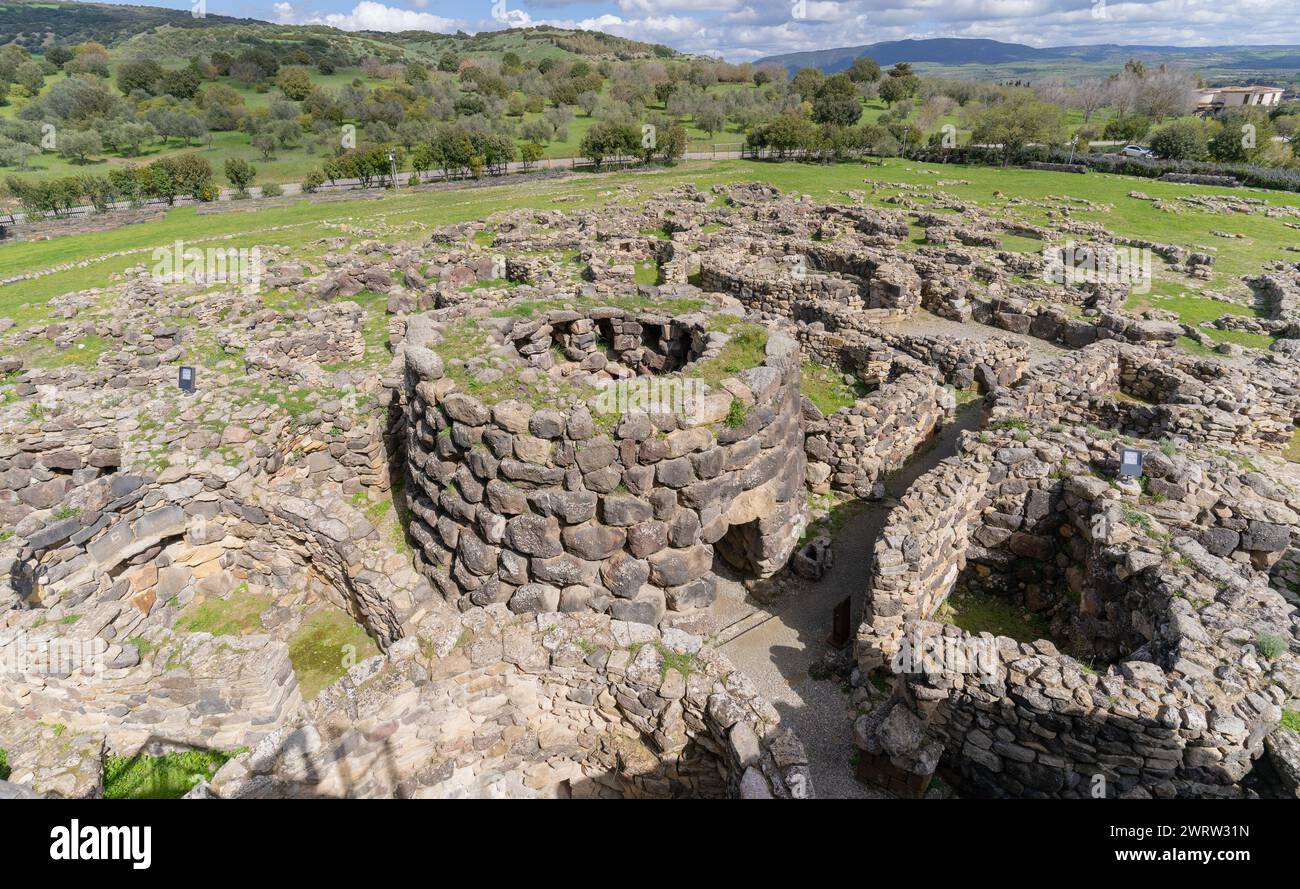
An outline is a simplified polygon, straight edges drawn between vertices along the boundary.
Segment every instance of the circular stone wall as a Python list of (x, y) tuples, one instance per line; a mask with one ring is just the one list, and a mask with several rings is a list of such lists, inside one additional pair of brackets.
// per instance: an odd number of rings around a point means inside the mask
[(797, 342), (783, 331), (744, 321), (733, 301), (696, 302), (703, 308), (672, 316), (647, 309), (557, 307), (520, 318), (511, 309), (419, 317), (409, 323), (405, 348), (409, 530), (418, 547), (417, 566), (448, 600), (462, 608), (505, 602), (514, 612), (607, 611), (617, 619), (656, 624), (669, 612), (701, 608), (714, 601), (714, 548), (745, 575), (768, 576), (784, 566), (806, 524), (805, 475)]

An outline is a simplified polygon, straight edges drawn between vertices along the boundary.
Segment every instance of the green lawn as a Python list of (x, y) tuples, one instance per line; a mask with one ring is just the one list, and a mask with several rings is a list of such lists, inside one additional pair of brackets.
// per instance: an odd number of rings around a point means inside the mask
[[(643, 192), (689, 182), (704, 190), (717, 183), (759, 180), (826, 200), (839, 200), (844, 189), (861, 189), (872, 181), (934, 185), (940, 178), (949, 182), (941, 190), (992, 210), (1042, 224), (1064, 193), (1112, 206), (1110, 212), (1075, 210), (1072, 218), (1096, 220), (1119, 234), (1197, 247), (1220, 246), (1213, 279), (1203, 283), (1160, 270), (1151, 297), (1187, 293), (1185, 299), (1151, 301), (1173, 309), (1192, 323), (1231, 312), (1250, 313), (1250, 309), (1204, 299), (1196, 294), (1205, 289), (1242, 293), (1241, 275), (1258, 273), (1267, 260), (1290, 258), (1284, 247), (1296, 243), (1295, 231), (1284, 227), (1283, 220), (1243, 214), (1211, 214), (1192, 207), (1176, 216), (1153, 208), (1152, 202), (1127, 198), (1128, 191), (1141, 190), (1154, 197), (1170, 199), (1183, 194), (1251, 195), (1277, 205), (1300, 206), (1300, 194), (1183, 185), (1104, 174), (1079, 175), (980, 166), (922, 165), (895, 158), (880, 166), (773, 163), (746, 161), (693, 162), (660, 171), (577, 176), (571, 179), (458, 190), (393, 193), (347, 201), (325, 202), (304, 198), (282, 206), (256, 207), (256, 215), (248, 215), (255, 205), (234, 205), (225, 212), (199, 212), (194, 206), (172, 209), (162, 221), (101, 232), (0, 246), (0, 278), (67, 263), (86, 262), (83, 266), (0, 287), (0, 315), (27, 325), (43, 318), (42, 305), (55, 294), (105, 285), (111, 274), (148, 259), (148, 251), (179, 239), (193, 243), (230, 236), (222, 245), (233, 247), (277, 244), (303, 251), (315, 239), (338, 234), (342, 225), (385, 225), (402, 229), (401, 238), (415, 239), (436, 226), (485, 217), (496, 211), (524, 207), (548, 207), (559, 196), (575, 196), (561, 205), (566, 210), (593, 206), (609, 200), (608, 190), (617, 183), (635, 183)], [(1247, 239), (1228, 241), (1208, 237), (1209, 228), (1241, 232)], [(883, 188), (868, 199), (880, 203), (893, 192)], [(1012, 207), (1012, 196), (1039, 203)], [(133, 255), (112, 257), (106, 254), (127, 250), (142, 251)]]

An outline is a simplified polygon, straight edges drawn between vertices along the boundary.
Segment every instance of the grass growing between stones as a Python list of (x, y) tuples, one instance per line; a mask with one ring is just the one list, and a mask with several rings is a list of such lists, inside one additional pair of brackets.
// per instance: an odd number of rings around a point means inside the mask
[(560, 299), (540, 300), (520, 300), (491, 312), (493, 317), (533, 318), (547, 311), (564, 309), (570, 307), (576, 311), (605, 307), (618, 308), (634, 312), (652, 312), (656, 314), (675, 316), (695, 312), (704, 308), (706, 304), (703, 299), (661, 299), (639, 294), (629, 294), (622, 296), (591, 298), (565, 297)]
[(394, 480), (389, 493), (381, 495), (380, 499), (371, 502), (363, 491), (353, 496), (352, 503), (364, 512), (367, 518), (398, 551), (409, 556), (412, 552), (405, 530), (410, 520), (403, 493), (405, 480), (402, 475)]
[(1300, 463), (1300, 427), (1293, 432), (1290, 442), (1283, 452), (1283, 456), (1289, 461), (1293, 462)]
[[(1182, 322), (1199, 328), (1209, 337), (1220, 342), (1230, 342), (1248, 348), (1267, 349), (1275, 339), (1271, 336), (1236, 330), (1222, 330), (1211, 327), (1201, 327), (1202, 322), (1211, 322), (1227, 315), (1236, 315), (1246, 317), (1263, 317), (1267, 313), (1261, 308), (1252, 308), (1188, 293), (1170, 281), (1157, 281), (1151, 293), (1131, 296), (1124, 308), (1134, 312), (1152, 307), (1175, 312)], [(1208, 354), (1213, 352), (1185, 337), (1178, 341), (1186, 348), (1188, 343), (1194, 344)], [(1189, 348), (1195, 354), (1202, 354)]]
[(824, 416), (829, 416), (842, 408), (852, 407), (857, 400), (867, 394), (867, 387), (859, 381), (855, 381), (851, 384), (844, 382), (845, 375), (830, 367), (805, 360), (801, 366), (801, 393), (809, 398)]
[(204, 632), (217, 636), (226, 635), (236, 636), (254, 634), (261, 629), (260, 615), (273, 605), (269, 597), (251, 592), (246, 585), (241, 585), (227, 599), (209, 599), (199, 603), (193, 603), (183, 611), (176, 624), (178, 630), (191, 633)]
[(1160, 403), (1150, 398), (1142, 397), (1120, 390), (1116, 390), (1109, 395), (1112, 400), (1136, 404), (1154, 406)]
[[(14, 317), (20, 325), (44, 318), (40, 306), (53, 295), (102, 285), (108, 275), (137, 263), (155, 247), (179, 239), (192, 243), (232, 235), (222, 246), (249, 247), (272, 240), (289, 248), (305, 249), (317, 238), (338, 234), (340, 225), (412, 225), (412, 237), (439, 225), (482, 218), (498, 210), (548, 206), (561, 195), (571, 210), (606, 203), (610, 187), (633, 181), (641, 191), (691, 183), (704, 191), (715, 184), (760, 180), (822, 200), (842, 199), (842, 190), (876, 182), (936, 186), (938, 179), (951, 180), (942, 190), (995, 213), (1007, 213), (1033, 223), (1045, 222), (1048, 209), (1060, 203), (1047, 198), (1079, 188), (1078, 175), (1005, 168), (957, 165), (918, 165), (905, 159), (891, 159), (878, 166), (729, 161), (685, 163), (666, 171), (586, 175), (466, 189), (392, 192), (379, 197), (364, 195), (352, 200), (322, 201), (306, 196), (256, 208), (258, 229), (249, 229), (249, 213), (220, 208), (177, 207), (157, 222), (6, 246), (0, 253), (0, 278), (68, 263), (56, 273), (6, 286), (0, 298), (0, 317)], [(1204, 245), (1211, 227), (1247, 235), (1248, 239), (1219, 252), (1213, 279), (1198, 286), (1234, 290), (1246, 297), (1240, 276), (1257, 273), (1265, 261), (1278, 258), (1295, 237), (1281, 219), (1243, 213), (1225, 216), (1189, 206), (1177, 214), (1162, 212), (1151, 202), (1127, 197), (1136, 188), (1162, 201), (1176, 200), (1180, 195), (1261, 197), (1273, 206), (1300, 206), (1300, 194), (1177, 184), (1099, 173), (1088, 177), (1089, 195), (1100, 208), (1073, 211), (1073, 217), (1100, 222), (1116, 234), (1193, 246)], [(885, 184), (866, 201), (881, 207), (897, 191)], [(1204, 308), (1224, 315), (1225, 304), (1195, 297)], [(639, 193), (627, 196), (626, 202), (641, 200)], [(1035, 203), (1011, 206), (1011, 199)], [(120, 251), (140, 251), (132, 255), (113, 255)]]
[(7, 780), (12, 772), (7, 760), (7, 750), (0, 748), (0, 780)]
[(58, 348), (50, 341), (43, 337), (34, 338), (22, 347), (14, 351), (14, 356), (22, 358), (26, 366), (54, 369), (66, 367), (92, 367), (98, 364), (99, 358), (107, 350), (109, 341), (103, 337), (92, 334), (83, 337), (67, 348)]
[(107, 759), (104, 770), (104, 798), (109, 799), (179, 799), (201, 782), (211, 779), (218, 769), (234, 756), (235, 752), (192, 750), (156, 756), (138, 755), (129, 757), (112, 756)]
[(1198, 342), (1186, 336), (1179, 336), (1175, 343), (1184, 351), (1194, 356), (1201, 357), (1212, 357), (1217, 355), (1214, 349), (1202, 345)]
[[(434, 349), (444, 360), (447, 377), (455, 382), (458, 390), (491, 405), (506, 399), (518, 399), (537, 409), (587, 400), (597, 394), (598, 388), (577, 383), (569, 378), (556, 378), (543, 373), (531, 384), (519, 380), (520, 368), (507, 364), (468, 362), (489, 355), (493, 347), (480, 317), (470, 316), (448, 325)], [(646, 312), (662, 316), (677, 316), (698, 312), (706, 306), (706, 301), (697, 299), (660, 300), (648, 295), (631, 294), (625, 296), (585, 299), (525, 300), (494, 310), (491, 316), (509, 318), (533, 318), (550, 311), (568, 308), (579, 312), (595, 308), (612, 307), (631, 312)], [(739, 371), (763, 363), (767, 332), (760, 325), (740, 322), (729, 316), (721, 316), (713, 321), (722, 324), (733, 337), (718, 358), (696, 363), (688, 373), (712, 384)], [(482, 376), (487, 367), (501, 371), (500, 377)]]
[(1283, 711), (1281, 722), (1282, 728), (1295, 732), (1300, 732), (1300, 712), (1288, 709)]
[(799, 543), (800, 547), (820, 535), (825, 535), (835, 540), (847, 524), (866, 509), (868, 504), (861, 499), (841, 499), (836, 494), (827, 495), (810, 495), (809, 505), (815, 513), (822, 513), (819, 517), (810, 522)]
[(308, 617), (297, 632), (289, 641), (289, 653), (304, 700), (310, 701), (324, 688), (334, 683), (345, 674), (350, 667), (367, 658), (379, 653), (378, 647), (366, 634), (362, 628), (342, 612), (332, 609), (323, 609)]
[(732, 316), (715, 316), (710, 323), (710, 330), (722, 330), (731, 336), (717, 357), (699, 361), (688, 368), (686, 375), (701, 379), (711, 387), (716, 387), (721, 380), (732, 377), (745, 370), (761, 365), (765, 361), (768, 332), (762, 325), (740, 320)]
[(998, 636), (1006, 636), (1021, 642), (1029, 642), (1049, 637), (1050, 625), (1045, 617), (1029, 612), (1016, 604), (993, 595), (966, 591), (954, 591), (936, 612), (934, 619), (956, 626), (972, 634), (988, 632)]
[(680, 653), (672, 650), (662, 645), (658, 645), (662, 657), (661, 670), (661, 681), (670, 669), (675, 670), (685, 678), (689, 676), (698, 669), (698, 656), (692, 653)]
[(474, 282), (459, 289), (463, 292), (469, 292), (488, 289), (512, 289), (519, 286), (518, 282), (511, 281), (506, 278), (493, 278)]
[[(449, 326), (444, 333), (441, 341), (432, 347), (444, 359), (446, 376), (456, 383), (457, 390), (478, 399), (489, 406), (511, 397), (524, 401), (535, 409), (558, 405), (575, 400), (585, 401), (594, 391), (580, 390), (571, 382), (540, 375), (535, 382), (528, 384), (521, 381), (518, 368), (505, 363), (498, 367), (491, 364), (471, 367), (465, 362), (491, 354), (492, 348), (487, 332), (482, 328), (480, 319), (469, 317)], [(483, 370), (494, 367), (501, 373), (497, 378), (481, 377)]]
[(634, 274), (636, 282), (643, 285), (658, 285), (660, 278), (660, 271), (658, 263), (653, 259), (638, 262), (635, 266), (635, 270)]
[(345, 369), (380, 366), (390, 361), (392, 357), (389, 340), (387, 306), (388, 298), (386, 294), (365, 290), (351, 297), (365, 312), (362, 333), (364, 344), (364, 353), (362, 358), (357, 361), (323, 365), (322, 369), (329, 372)]

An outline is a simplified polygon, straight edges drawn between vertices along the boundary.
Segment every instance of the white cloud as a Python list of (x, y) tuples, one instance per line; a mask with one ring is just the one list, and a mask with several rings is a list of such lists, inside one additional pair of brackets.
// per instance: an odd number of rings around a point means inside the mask
[[(468, 6), (448, 0), (404, 0), (421, 11), (388, 5), (380, 0), (358, 0), (349, 13), (298, 13), (288, 1), (273, 5), (278, 20), (326, 24), (349, 30), (473, 32), (542, 24), (603, 31), (628, 38), (666, 44), (681, 51), (724, 55), (729, 60), (744, 61), (767, 55), (921, 37), (979, 37), (1044, 46), (1107, 43), (1181, 45), (1271, 43), (1300, 43), (1300, 18), (1293, 13), (1294, 0), (1239, 0), (1233, 5), (1217, 0), (1106, 0), (1105, 17), (1093, 16), (1097, 0), (474, 0), (475, 18), (458, 18)], [(534, 18), (521, 5), (554, 14)], [(582, 16), (565, 17), (566, 9), (582, 9)]]
[(375, 0), (360, 0), (349, 13), (309, 14), (299, 20), (303, 23), (324, 24), (344, 30), (362, 30), (385, 31), (421, 30), (449, 33), (466, 26), (466, 22), (425, 12), (420, 12), (388, 6)]

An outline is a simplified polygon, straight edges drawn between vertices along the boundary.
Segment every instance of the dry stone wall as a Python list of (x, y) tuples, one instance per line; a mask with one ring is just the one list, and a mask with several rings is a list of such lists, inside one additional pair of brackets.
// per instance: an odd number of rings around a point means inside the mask
[[(420, 546), (419, 568), (448, 601), (462, 607), (507, 603), (514, 612), (608, 610), (615, 618), (657, 624), (669, 609), (679, 611), (707, 606), (714, 598), (713, 551), (756, 576), (769, 576), (784, 565), (805, 524), (803, 439), (797, 342), (778, 331), (770, 332), (762, 365), (741, 372), (703, 400), (699, 411), (684, 417), (633, 410), (597, 424), (586, 401), (539, 409), (512, 398), (489, 405), (459, 390), (444, 373), (436, 329), (414, 334), (408, 325), (406, 348), (407, 471), (410, 478), (410, 532)], [(596, 332), (566, 312), (517, 339), (518, 324), (510, 332), (520, 355), (549, 355), (551, 336), (590, 364), (585, 340)], [(674, 350), (643, 349), (644, 318), (635, 335), (621, 328), (612, 334), (618, 361), (643, 369), (670, 359)], [(734, 402), (742, 405), (739, 421), (727, 421)], [(531, 348), (543, 329), (548, 345)]]
[(889, 664), (896, 654), (909, 620), (927, 619), (948, 595), (964, 567), (971, 532), (977, 526), (989, 477), (988, 470), (953, 458), (918, 479), (890, 514), (874, 548), (869, 593), (855, 643), (855, 656), (861, 670), (868, 672)]
[(991, 411), (994, 421), (1049, 417), (1071, 423), (1087, 422), (1153, 439), (1169, 437), (1224, 446), (1245, 443), (1258, 448), (1276, 449), (1290, 443), (1296, 417), (1295, 393), (1265, 382), (1265, 368), (1237, 367), (1112, 343), (1099, 343), (1063, 357), (998, 402)]
[(829, 488), (860, 497), (872, 496), (879, 481), (887, 473), (901, 467), (952, 413), (955, 404), (952, 394), (929, 374), (907, 374), (828, 416), (823, 416), (809, 401), (804, 407), (807, 420), (805, 447), (808, 457), (808, 476), (816, 491), (818, 479), (823, 480)]
[[(1117, 443), (1076, 428), (1059, 432), (1006, 430), (986, 441), (966, 433), (961, 454), (920, 479), (890, 516), (877, 545), (871, 587), (855, 650), (861, 672), (883, 669), (896, 675), (895, 696), (886, 707), (858, 722), (857, 735), (868, 773), (903, 792), (919, 792), (938, 769), (965, 793), (983, 796), (1239, 796), (1268, 735), (1300, 687), (1292, 607), (1259, 570), (1277, 556), (1222, 559), (1197, 542), (1197, 535), (1219, 536), (1191, 523), (1203, 514), (1166, 501), (1136, 508), (1102, 478), (1059, 468), (1093, 464), (1114, 472)], [(970, 633), (932, 618), (951, 589), (964, 583), (1050, 616), (1054, 639), (1028, 641)], [(1157, 455), (1151, 468), (1165, 498), (1199, 502), (1227, 517), (1232, 488), (1216, 488), (1212, 497), (1191, 482), (1195, 461)], [(1287, 507), (1275, 502), (1270, 515), (1281, 520)]]
[(365, 660), (313, 702), (307, 721), (281, 730), (221, 769), (196, 795), (224, 798), (397, 796), (423, 798), (541, 797), (550, 798), (674, 798), (685, 797), (812, 798), (813, 792), (803, 746), (779, 724), (779, 716), (724, 656), (704, 646), (699, 637), (588, 613), (517, 615), (498, 604), (456, 615), (443, 613), (423, 623), (418, 634), (393, 646), (386, 656)]

